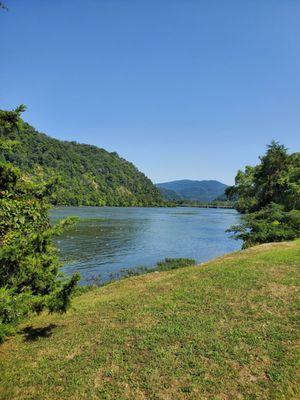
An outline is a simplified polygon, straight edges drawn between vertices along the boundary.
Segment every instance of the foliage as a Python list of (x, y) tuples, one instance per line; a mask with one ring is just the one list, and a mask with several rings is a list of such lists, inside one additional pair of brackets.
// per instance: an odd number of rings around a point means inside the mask
[[(28, 124), (19, 119), (18, 124), (18, 129), (11, 129), (7, 132), (0, 128), (0, 139), (4, 137), (13, 141), (18, 141), (19, 145), (15, 147), (13, 152), (4, 150), (2, 155), (3, 161), (7, 161), (20, 168), (23, 173), (39, 182), (48, 181), (52, 179), (58, 180), (58, 184), (47, 198), (53, 205), (122, 206), (157, 206), (165, 204), (158, 190), (146, 176), (137, 170), (134, 165), (120, 157), (115, 153), (110, 153), (95, 146), (62, 141), (50, 137), (38, 132)], [(13, 117), (13, 112), (0, 111), (1, 115), (5, 116), (6, 120)]]
[(293, 239), (300, 236), (300, 221), (299, 217), (300, 209), (300, 153), (288, 154), (287, 149), (282, 145), (273, 141), (268, 147), (265, 155), (260, 158), (260, 164), (253, 167), (247, 166), (244, 171), (238, 171), (235, 181), (235, 185), (226, 189), (226, 193), (230, 199), (236, 200), (236, 206), (237, 210), (244, 214), (241, 225), (231, 227), (230, 231), (235, 233), (235, 238), (243, 240), (246, 247), (259, 243), (288, 240)]
[(277, 242), (294, 239), (300, 236), (300, 210), (284, 211), (284, 206), (272, 203), (256, 212), (245, 214), (243, 217), (243, 223), (239, 225), (230, 227), (230, 231), (234, 232), (237, 239), (241, 239), (244, 243), (244, 247), (248, 247), (257, 244), (272, 242)]
[(111, 273), (108, 281), (103, 281), (101, 275), (92, 276), (89, 280), (91, 284), (87, 286), (82, 286), (76, 290), (78, 294), (84, 293), (86, 291), (95, 287), (100, 287), (109, 284), (118, 280), (129, 278), (134, 276), (138, 276), (154, 272), (161, 272), (186, 267), (193, 266), (197, 263), (194, 259), (184, 258), (165, 258), (164, 260), (160, 261), (153, 267), (140, 266), (133, 268), (124, 268), (117, 272)]
[(242, 213), (253, 212), (257, 211), (271, 203), (282, 204), (286, 210), (300, 209), (300, 153), (296, 153), (289, 155), (286, 148), (278, 143), (273, 141), (268, 147), (265, 155), (260, 158), (261, 163), (254, 167), (250, 166), (246, 166), (245, 171), (238, 171), (235, 180), (235, 185), (226, 189), (227, 196), (232, 199), (237, 199), (236, 206), (237, 210)]
[[(52, 236), (59, 233), (67, 225), (73, 223), (73, 220), (63, 221), (51, 228), (48, 213), (49, 206), (45, 198), (49, 193), (52, 184), (37, 185), (22, 176), (19, 170), (6, 161), (1, 161), (0, 166), (0, 314), (0, 341), (13, 330), (13, 326), (31, 311), (39, 312), (44, 309), (52, 311), (65, 311), (69, 304), (72, 292), (78, 281), (79, 276), (75, 275), (68, 280), (59, 275), (59, 264), (56, 249), (52, 242)], [(9, 140), (11, 131), (16, 132), (23, 123), (19, 116), (25, 107), (20, 107), (13, 111), (7, 112), (0, 111), (0, 129), (2, 133), (0, 148), (2, 152), (12, 151), (17, 144), (13, 141)]]
[(195, 265), (196, 263), (197, 262), (193, 259), (185, 258), (165, 258), (165, 259), (157, 263), (156, 269), (154, 270), (161, 271), (167, 271), (179, 268), (181, 268)]

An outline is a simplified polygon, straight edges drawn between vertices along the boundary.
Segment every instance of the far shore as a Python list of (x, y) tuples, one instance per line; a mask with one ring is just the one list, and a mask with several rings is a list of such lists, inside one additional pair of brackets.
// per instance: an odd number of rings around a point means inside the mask
[(180, 204), (182, 205), (178, 205), (178, 207), (188, 207), (205, 208), (213, 208), (230, 209), (234, 209), (236, 208), (231, 205), (223, 205), (205, 204), (197, 204), (193, 205), (189, 204)]

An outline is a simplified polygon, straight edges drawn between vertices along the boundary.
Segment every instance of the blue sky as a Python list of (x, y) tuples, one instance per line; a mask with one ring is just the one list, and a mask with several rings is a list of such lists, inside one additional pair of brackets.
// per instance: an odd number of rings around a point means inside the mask
[(132, 162), (155, 182), (186, 178), (193, 179), (216, 179), (231, 184), (237, 170), (247, 164), (255, 164), (259, 155), (264, 152), (266, 144), (275, 139), (283, 143), (292, 151), (300, 151), (300, 0), (120, 0), (6, 0), (9, 11), (0, 13), (1, 60), (0, 65), (0, 108), (12, 108), (21, 103), (27, 104), (28, 110), (23, 117), (39, 130), (57, 138), (93, 144), (118, 153)]

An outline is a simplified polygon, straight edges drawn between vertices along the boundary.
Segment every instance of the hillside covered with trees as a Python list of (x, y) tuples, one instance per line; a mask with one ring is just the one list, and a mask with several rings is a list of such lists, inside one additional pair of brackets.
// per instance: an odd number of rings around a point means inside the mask
[(158, 190), (148, 178), (131, 163), (120, 157), (115, 153), (111, 153), (95, 146), (57, 140), (37, 131), (27, 123), (20, 119), (19, 126), (8, 132), (0, 129), (0, 138), (16, 141), (13, 152), (2, 151), (1, 160), (9, 162), (20, 169), (27, 176), (41, 182), (53, 180), (55, 189), (48, 199), (52, 204), (57, 205), (129, 206), (156, 206), (164, 203)]

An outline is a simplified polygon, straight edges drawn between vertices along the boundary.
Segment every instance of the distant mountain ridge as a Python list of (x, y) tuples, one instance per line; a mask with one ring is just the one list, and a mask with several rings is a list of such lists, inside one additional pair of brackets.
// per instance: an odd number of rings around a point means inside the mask
[(224, 198), (225, 189), (229, 186), (216, 180), (190, 180), (187, 179), (183, 180), (177, 180), (169, 182), (155, 184), (160, 191), (163, 197), (168, 200), (183, 200), (205, 202), (211, 202), (219, 198), (220, 199)]

